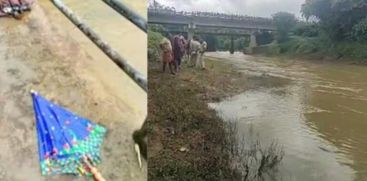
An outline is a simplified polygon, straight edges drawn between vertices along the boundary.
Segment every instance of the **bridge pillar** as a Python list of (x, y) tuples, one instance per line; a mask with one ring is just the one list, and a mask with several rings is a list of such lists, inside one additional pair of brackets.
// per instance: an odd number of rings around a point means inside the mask
[(234, 37), (235, 36), (231, 35), (231, 42), (230, 47), (231, 45), (230, 49), (230, 53), (233, 54), (234, 54), (234, 50), (235, 52), (234, 47), (235, 49), (234, 44)]
[(250, 48), (253, 48), (257, 46), (256, 37), (255, 33), (251, 33), (250, 38), (250, 45), (249, 43)]
[(249, 50), (248, 48), (249, 53), (253, 53), (253, 48), (257, 47), (256, 36), (255, 32), (254, 32), (252, 33), (251, 33), (250, 37)]

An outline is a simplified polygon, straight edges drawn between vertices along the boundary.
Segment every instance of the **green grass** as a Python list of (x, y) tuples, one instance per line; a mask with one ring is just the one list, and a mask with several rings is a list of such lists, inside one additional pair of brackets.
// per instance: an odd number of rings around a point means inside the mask
[(273, 56), (278, 55), (300, 56), (304, 58), (310, 57), (311, 58), (317, 58), (322, 59), (326, 58), (351, 60), (361, 60), (367, 63), (367, 43), (353, 42), (346, 42), (348, 41), (340, 42), (334, 42), (324, 39), (317, 37), (308, 37), (292, 36), (288, 41), (281, 43), (275, 43), (263, 46), (257, 47), (254, 52), (258, 54), (263, 54)]
[[(150, 90), (148, 98), (149, 114), (147, 121), (148, 139), (148, 158), (149, 180), (155, 180), (159, 181), (168, 180), (195, 180), (199, 181), (210, 180), (224, 180), (230, 176), (228, 154), (224, 152), (223, 146), (225, 135), (224, 123), (217, 115), (215, 111), (208, 108), (207, 103), (208, 99), (213, 100), (217, 100), (224, 95), (223, 90), (230, 90), (228, 76), (233, 76), (228, 68), (208, 62), (207, 65), (211, 70), (206, 71), (185, 68), (185, 70), (174, 76), (167, 73), (162, 74), (159, 62), (149, 62), (149, 88)], [(183, 146), (188, 151), (179, 151)], [(219, 89), (217, 85), (225, 85)]]
[(162, 39), (164, 38), (160, 33), (148, 30), (148, 60), (152, 60), (154, 61), (159, 60), (159, 53), (160, 49), (159, 45)]

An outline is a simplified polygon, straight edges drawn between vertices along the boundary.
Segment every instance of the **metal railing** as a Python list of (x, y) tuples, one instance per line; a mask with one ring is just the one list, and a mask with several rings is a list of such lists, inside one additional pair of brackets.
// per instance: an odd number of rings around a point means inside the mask
[[(53, 4), (76, 26), (95, 44), (121, 69), (131, 78), (146, 92), (148, 91), (147, 84), (147, 78), (143, 76), (140, 72), (130, 65), (127, 60), (123, 57), (116, 51), (104, 41), (102, 40), (100, 36), (87, 25), (75, 14), (60, 0), (52, 0)], [(124, 13), (120, 13), (125, 17), (135, 23), (142, 25), (142, 27), (138, 26), (139, 28), (143, 28), (142, 30), (146, 33), (146, 21), (139, 16), (130, 14), (134, 11), (128, 10), (127, 12), (125, 9)], [(116, 1), (110, 0), (103, 0), (105, 3), (109, 2), (111, 3)], [(120, 12), (120, 10), (113, 8), (117, 11)], [(144, 23), (145, 25), (145, 32), (144, 29)], [(125, 5), (124, 8), (128, 8)]]
[(130, 9), (122, 2), (115, 0), (101, 0), (104, 2), (119, 13), (123, 16), (129, 20), (142, 30), (142, 31), (147, 32), (147, 24), (146, 20), (136, 13)]

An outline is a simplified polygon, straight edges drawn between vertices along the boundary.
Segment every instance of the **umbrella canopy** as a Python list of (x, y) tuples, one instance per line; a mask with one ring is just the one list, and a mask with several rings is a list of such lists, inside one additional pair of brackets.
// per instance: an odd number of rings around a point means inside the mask
[(39, 156), (42, 175), (67, 174), (80, 174), (80, 171), (83, 167), (83, 157), (88, 157), (92, 163), (100, 163), (100, 149), (104, 136), (107, 131), (105, 127), (94, 123), (87, 119), (73, 113), (60, 106), (53, 103), (43, 97), (36, 92), (32, 91), (33, 104), (36, 121), (36, 127), (37, 131)]

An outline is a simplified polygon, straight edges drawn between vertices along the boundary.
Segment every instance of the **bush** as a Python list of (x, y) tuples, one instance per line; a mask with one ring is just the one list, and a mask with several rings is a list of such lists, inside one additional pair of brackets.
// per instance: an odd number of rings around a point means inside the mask
[(363, 42), (367, 41), (367, 17), (363, 19), (358, 23), (353, 26), (351, 34), (351, 39), (354, 40), (361, 42)]
[(289, 13), (285, 12), (279, 12), (273, 15), (273, 19), (275, 26), (277, 30), (277, 38), (278, 42), (285, 42), (287, 39), (288, 41), (288, 34), (290, 30), (291, 29), (296, 25), (297, 21), (297, 20), (294, 14)]
[(161, 34), (150, 30), (148, 30), (148, 60), (151, 61), (158, 61), (160, 58), (160, 49), (159, 45), (160, 41), (164, 38)]
[(266, 176), (268, 176), (277, 180), (278, 176), (276, 172), (279, 165), (282, 161), (285, 154), (283, 146), (278, 144), (277, 141), (272, 141), (270, 145), (263, 146), (258, 139), (254, 140), (249, 139), (243, 135), (238, 133), (237, 124), (239, 122), (226, 122), (226, 132), (225, 143), (226, 147), (224, 147), (225, 152), (229, 154), (230, 166), (232, 173), (232, 180), (251, 181), (260, 181), (265, 180)]
[(148, 24), (148, 29), (151, 31), (159, 33), (163, 36), (168, 37), (169, 35), (169, 33), (164, 26), (160, 25), (152, 24)]
[(306, 37), (317, 37), (319, 34), (319, 29), (318, 25), (314, 24), (304, 23), (298, 23), (295, 27), (293, 31), (295, 35)]
[(256, 41), (258, 45), (263, 45), (268, 44), (273, 42), (274, 38), (272, 33), (268, 32), (264, 31), (266, 32), (262, 32), (256, 33)]

